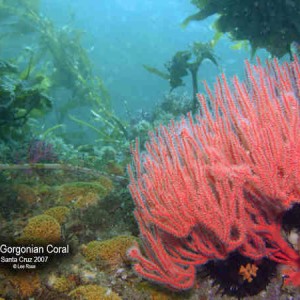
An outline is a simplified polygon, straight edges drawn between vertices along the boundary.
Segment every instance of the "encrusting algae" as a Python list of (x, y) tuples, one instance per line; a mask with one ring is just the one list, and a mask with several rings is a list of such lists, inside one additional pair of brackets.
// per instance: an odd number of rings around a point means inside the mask
[(59, 193), (58, 199), (58, 203), (64, 205), (72, 204), (78, 208), (95, 204), (98, 200), (102, 199), (110, 193), (113, 187), (111, 181), (107, 178), (101, 177), (99, 181), (95, 182), (81, 182), (67, 183), (62, 185), (58, 187)]
[(24, 243), (43, 244), (54, 243), (59, 243), (61, 240), (61, 228), (59, 223), (56, 219), (51, 216), (44, 214), (42, 214), (29, 219), (28, 223), (24, 229), (22, 234), (18, 241)]
[(103, 187), (104, 187), (105, 190), (108, 195), (113, 189), (114, 187), (112, 180), (105, 176), (101, 176), (97, 179), (96, 183), (98, 183)]
[(22, 299), (30, 297), (40, 288), (41, 288), (41, 282), (39, 276), (36, 274), (20, 273), (20, 274), (9, 276), (8, 279), (11, 284), (16, 292), (18, 293), (18, 296)]
[(31, 205), (36, 203), (38, 201), (38, 197), (37, 194), (33, 188), (25, 184), (16, 184), (18, 185), (14, 185), (12, 189), (17, 193), (17, 197), (22, 201), (23, 201), (27, 204)]
[(72, 300), (122, 300), (117, 294), (109, 289), (96, 285), (84, 285), (78, 287), (74, 290), (69, 293), (69, 297), (70, 296)]
[(112, 268), (117, 266), (123, 263), (127, 258), (127, 250), (132, 246), (137, 244), (136, 238), (132, 236), (122, 235), (107, 240), (101, 241), (92, 241), (82, 247), (82, 252), (86, 260), (90, 262), (95, 263), (99, 266), (107, 266)]
[(55, 291), (62, 293), (69, 292), (70, 290), (75, 288), (75, 283), (67, 278), (63, 276), (62, 277), (58, 277), (54, 278), (54, 281), (52, 287)]
[(56, 206), (44, 211), (45, 216), (46, 215), (48, 215), (52, 217), (57, 220), (57, 222), (61, 225), (66, 222), (67, 219), (70, 213), (70, 209), (68, 207), (64, 206)]

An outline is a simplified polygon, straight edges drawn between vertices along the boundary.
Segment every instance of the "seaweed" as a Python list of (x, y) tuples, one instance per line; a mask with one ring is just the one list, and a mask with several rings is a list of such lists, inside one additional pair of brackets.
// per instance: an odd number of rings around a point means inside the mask
[(287, 53), (291, 54), (291, 46), (293, 42), (298, 42), (300, 39), (300, 2), (292, 0), (288, 1), (276, 0), (262, 0), (258, 1), (246, 0), (225, 0), (221, 1), (215, 0), (192, 0), (191, 3), (195, 5), (200, 11), (186, 18), (182, 24), (184, 28), (192, 21), (201, 21), (217, 13), (218, 17), (214, 24), (217, 34), (222, 33), (227, 33), (235, 41), (243, 41), (248, 40), (252, 48), (252, 57), (258, 48), (263, 48), (270, 52), (274, 56), (281, 57)]
[(189, 73), (191, 74), (193, 90), (193, 107), (192, 109), (194, 113), (198, 107), (198, 103), (196, 95), (198, 92), (198, 72), (201, 65), (204, 60), (207, 59), (217, 66), (218, 66), (217, 60), (213, 50), (214, 42), (205, 43), (199, 42), (194, 42), (192, 46), (189, 50), (177, 51), (171, 60), (165, 64), (165, 68), (167, 69), (167, 73), (161, 71), (153, 67), (146, 65), (142, 65), (147, 71), (156, 75), (164, 79), (169, 81), (171, 93), (176, 87), (184, 86), (183, 77), (187, 76)]
[[(105, 133), (99, 137), (104, 141), (118, 139), (116, 136), (127, 136), (126, 125), (116, 116), (112, 110), (110, 97), (101, 78), (94, 74), (91, 62), (87, 51), (82, 45), (83, 30), (74, 29), (71, 23), (61, 27), (56, 26), (53, 22), (39, 13), (39, 0), (3, 0), (0, 4), (0, 24), (4, 28), (0, 43), (5, 43), (13, 41), (17, 38), (28, 36), (33, 41), (31, 46), (27, 46), (21, 50), (19, 56), (14, 59), (16, 66), (7, 61), (0, 61), (0, 75), (14, 72), (17, 82), (11, 82), (11, 76), (6, 80), (0, 81), (11, 88), (2, 88), (0, 115), (5, 115), (1, 127), (7, 123), (22, 126), (27, 122), (30, 115), (40, 117), (51, 107), (54, 111), (57, 123), (52, 125), (59, 130), (65, 122), (70, 116), (70, 111), (79, 108), (88, 107), (87, 111), (96, 112), (102, 119), (96, 118), (98, 130)], [(70, 92), (70, 97), (59, 102), (56, 98), (52, 99), (53, 105), (50, 105), (50, 98), (45, 95), (55, 94), (55, 90), (61, 87)], [(83, 126), (89, 123), (84, 120), (80, 120), (75, 116), (70, 118)], [(15, 110), (14, 106), (25, 108), (20, 114), (20, 109)], [(11, 91), (19, 91), (18, 96), (12, 95)], [(110, 137), (111, 131), (115, 133)], [(105, 129), (107, 125), (109, 132)]]

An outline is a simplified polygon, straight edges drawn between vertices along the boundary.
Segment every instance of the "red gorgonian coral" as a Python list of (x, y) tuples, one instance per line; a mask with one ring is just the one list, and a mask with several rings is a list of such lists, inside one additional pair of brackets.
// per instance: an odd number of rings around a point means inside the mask
[(204, 117), (196, 116), (194, 120), (190, 114), (177, 123), (173, 122), (168, 127), (162, 126), (154, 133), (150, 133), (150, 140), (146, 145), (146, 153), (139, 154), (137, 142), (136, 148), (132, 150), (135, 168), (129, 167), (130, 181), (129, 187), (136, 206), (135, 215), (139, 225), (144, 251), (143, 255), (137, 247), (129, 249), (129, 256), (136, 261), (134, 269), (143, 277), (174, 289), (187, 289), (193, 287), (197, 266), (214, 259), (225, 259), (232, 251), (238, 251), (243, 255), (255, 260), (265, 257), (289, 266), (289, 282), (295, 285), (300, 285), (300, 258), (297, 252), (282, 238), (280, 224), (281, 215), (296, 202), (300, 202), (300, 114), (299, 110), (300, 94), (300, 67), (297, 58), (292, 62), (279, 65), (277, 59), (263, 67), (259, 61), (256, 67), (246, 63), (246, 79), (243, 84), (235, 77), (231, 88), (224, 75), (217, 81), (213, 92), (206, 86), (212, 109), (208, 108), (206, 99), (202, 94), (198, 96), (205, 112)]

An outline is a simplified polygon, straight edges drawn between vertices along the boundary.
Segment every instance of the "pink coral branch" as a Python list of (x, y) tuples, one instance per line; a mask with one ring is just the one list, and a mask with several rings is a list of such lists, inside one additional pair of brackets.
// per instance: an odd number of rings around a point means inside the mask
[(130, 183), (129, 188), (136, 205), (135, 215), (139, 225), (145, 252), (145, 256), (135, 248), (128, 252), (136, 261), (135, 270), (143, 277), (176, 289), (186, 289), (192, 287), (195, 277), (197, 266), (213, 259), (224, 259), (233, 251), (238, 251), (242, 254), (256, 260), (266, 256), (278, 262), (290, 265), (295, 272), (291, 281), (298, 282), (299, 264), (299, 255), (282, 239), (280, 231), (279, 216), (294, 203), (300, 200), (300, 117), (299, 108), (300, 72), (298, 59), (291, 63), (280, 66), (276, 59), (264, 68), (259, 61), (256, 67), (246, 62), (247, 78), (245, 83), (241, 83), (236, 77), (231, 88), (224, 75), (216, 83), (214, 93), (205, 85), (213, 111), (208, 108), (206, 98), (202, 95), (197, 95), (204, 111), (204, 116), (197, 115), (194, 120), (191, 114), (176, 123), (172, 121), (167, 127), (162, 126), (154, 133), (150, 133), (145, 153), (139, 154), (137, 142), (136, 148), (132, 150), (135, 168), (129, 167)]

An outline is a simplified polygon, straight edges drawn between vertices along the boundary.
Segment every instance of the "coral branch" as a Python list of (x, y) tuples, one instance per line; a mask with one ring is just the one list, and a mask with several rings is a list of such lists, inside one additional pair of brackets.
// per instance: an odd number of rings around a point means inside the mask
[(300, 78), (299, 63), (296, 58), (292, 63), (280, 66), (276, 59), (263, 68), (259, 61), (256, 67), (246, 62), (247, 78), (244, 84), (234, 77), (232, 89), (224, 76), (216, 82), (214, 93), (206, 86), (208, 96), (214, 110), (209, 110), (206, 99), (203, 95), (198, 95), (204, 112), (204, 116), (197, 115), (194, 120), (190, 114), (179, 122), (172, 121), (168, 127), (161, 126), (155, 133), (149, 133), (150, 140), (146, 145), (146, 153), (139, 154), (137, 142), (135, 150), (132, 149), (135, 169), (129, 166), (130, 182), (129, 188), (136, 205), (135, 216), (139, 225), (145, 252), (145, 257), (135, 248), (128, 253), (136, 260), (135, 270), (143, 277), (176, 289), (186, 289), (192, 287), (197, 266), (213, 259), (226, 259), (231, 252), (236, 251), (255, 260), (265, 257), (292, 267), (293, 271), (291, 282), (300, 282), (300, 269), (299, 256), (280, 235), (280, 215), (294, 203), (300, 200), (300, 106)]

